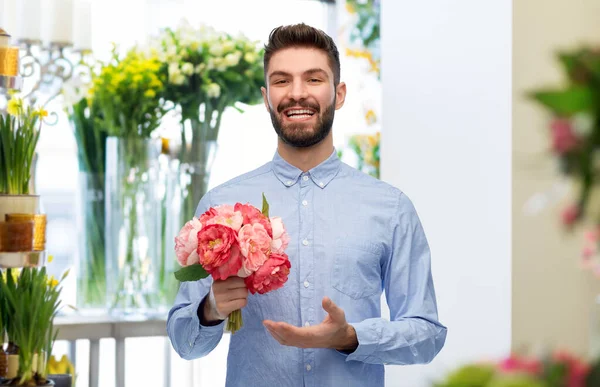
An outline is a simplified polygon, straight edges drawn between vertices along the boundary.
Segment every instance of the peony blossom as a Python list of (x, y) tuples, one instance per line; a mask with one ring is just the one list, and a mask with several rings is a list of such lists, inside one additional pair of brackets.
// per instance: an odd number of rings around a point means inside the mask
[(287, 281), (290, 270), (291, 264), (287, 255), (285, 254), (277, 254), (273, 253), (267, 261), (255, 272), (250, 276), (245, 279), (245, 283), (249, 291), (253, 294), (257, 293), (262, 294), (281, 288), (286, 281)]
[(214, 279), (225, 279), (236, 274), (242, 265), (242, 261), (237, 246), (236, 232), (232, 228), (219, 224), (205, 226), (198, 234), (198, 248), (199, 262), (208, 273), (212, 275)]
[(283, 220), (279, 217), (271, 217), (270, 222), (272, 227), (273, 235), (273, 239), (271, 245), (271, 249), (274, 253), (283, 254), (289, 243), (290, 238), (284, 226)]
[(243, 218), (241, 212), (235, 211), (233, 206), (229, 205), (222, 205), (212, 208), (213, 211), (208, 214), (207, 215), (203, 223), (206, 225), (217, 224), (221, 224), (230, 227), (235, 231), (238, 232), (242, 226)]
[(198, 246), (198, 233), (202, 228), (202, 224), (195, 216), (191, 221), (187, 222), (180, 231), (178, 236), (175, 239), (175, 250), (178, 262), (183, 266), (187, 266), (199, 263), (199, 257), (197, 252)]
[(246, 224), (239, 230), (238, 238), (240, 249), (243, 256), (243, 267), (246, 273), (252, 273), (262, 266), (267, 259), (270, 253), (272, 240), (261, 223), (256, 223), (252, 224)]
[(236, 211), (241, 211), (243, 218), (243, 225), (258, 223), (262, 224), (265, 229), (270, 237), (273, 236), (272, 232), (272, 228), (269, 219), (264, 215), (256, 208), (248, 204), (237, 203), (234, 207)]
[(580, 213), (579, 207), (575, 205), (571, 205), (564, 210), (562, 214), (562, 221), (565, 226), (572, 226), (576, 221), (579, 217)]

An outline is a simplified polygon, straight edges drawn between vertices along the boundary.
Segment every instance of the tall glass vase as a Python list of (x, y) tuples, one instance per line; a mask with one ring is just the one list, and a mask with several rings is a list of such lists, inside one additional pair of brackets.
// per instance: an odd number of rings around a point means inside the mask
[(156, 140), (137, 138), (123, 138), (109, 137), (107, 141), (106, 182), (106, 249), (108, 306), (113, 315), (147, 315), (155, 313), (159, 295), (158, 285), (160, 265), (158, 259), (161, 243), (159, 238), (161, 225), (160, 196), (158, 190), (158, 182), (160, 145)]
[(224, 108), (222, 103), (217, 103), (214, 108), (211, 104), (206, 103), (201, 106), (199, 112), (192, 113), (188, 111), (184, 114), (189, 118), (184, 121), (182, 131), (182, 144), (180, 154), (180, 172), (179, 181), (182, 197), (182, 225), (193, 217), (199, 201), (207, 191), (210, 177), (210, 173), (216, 154), (218, 133)]
[(104, 174), (80, 172), (79, 176), (78, 215), (78, 230), (80, 230), (78, 254), (77, 287), (77, 306), (80, 310), (104, 312), (106, 305), (106, 270), (105, 247), (105, 178)]

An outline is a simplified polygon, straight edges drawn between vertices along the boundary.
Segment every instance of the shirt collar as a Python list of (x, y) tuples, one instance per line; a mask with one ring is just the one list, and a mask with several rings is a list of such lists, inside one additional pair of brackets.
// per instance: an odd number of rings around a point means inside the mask
[[(308, 174), (315, 184), (321, 188), (325, 188), (337, 174), (339, 170), (341, 162), (337, 155), (335, 148), (330, 156), (330, 157), (315, 167), (308, 171)], [(281, 157), (276, 151), (273, 160), (273, 170), (277, 178), (286, 186), (293, 186), (298, 180), (303, 173), (300, 169), (290, 164)]]

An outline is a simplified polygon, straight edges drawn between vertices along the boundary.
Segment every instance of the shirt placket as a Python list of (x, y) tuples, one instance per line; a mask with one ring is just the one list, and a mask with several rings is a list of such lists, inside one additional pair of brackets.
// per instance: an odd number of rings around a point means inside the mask
[[(313, 184), (308, 173), (303, 173), (300, 178), (300, 193), (299, 208), (300, 220), (299, 235), (301, 248), (299, 261), (300, 265), (301, 321), (304, 327), (308, 327), (316, 323), (315, 319), (314, 300), (315, 291), (314, 286), (314, 250), (313, 246), (314, 242), (314, 207), (312, 202), (313, 196)], [(314, 380), (315, 356), (314, 349), (303, 349), (303, 367), (305, 386), (315, 386)]]

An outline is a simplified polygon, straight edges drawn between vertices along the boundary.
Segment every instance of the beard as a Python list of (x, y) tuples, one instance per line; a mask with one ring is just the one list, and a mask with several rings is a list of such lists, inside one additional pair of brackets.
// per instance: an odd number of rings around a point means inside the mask
[[(293, 102), (283, 105), (279, 105), (276, 113), (271, 108), (269, 111), (273, 126), (279, 138), (285, 143), (293, 147), (300, 148), (310, 147), (319, 143), (328, 136), (331, 131), (334, 119), (335, 111), (336, 97), (333, 102), (320, 114), (321, 110), (319, 105), (303, 101), (297, 103)], [(317, 121), (312, 131), (309, 129), (312, 124), (303, 122), (284, 124), (280, 115), (284, 110), (293, 107), (300, 107), (313, 109), (318, 116)]]

